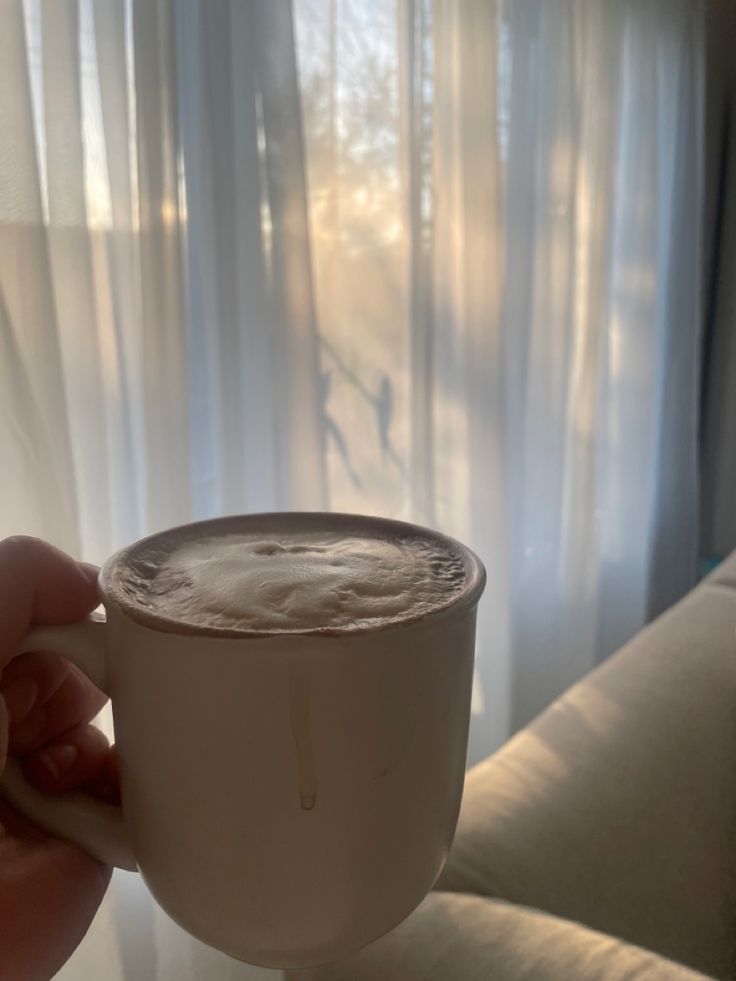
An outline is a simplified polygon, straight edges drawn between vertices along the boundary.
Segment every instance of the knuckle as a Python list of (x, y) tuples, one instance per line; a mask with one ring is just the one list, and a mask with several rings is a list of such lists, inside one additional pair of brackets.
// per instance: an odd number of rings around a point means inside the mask
[(35, 537), (26, 535), (11, 535), (0, 542), (0, 556), (11, 559), (18, 560), (26, 560), (29, 556), (33, 556), (45, 548), (44, 543), (39, 539)]

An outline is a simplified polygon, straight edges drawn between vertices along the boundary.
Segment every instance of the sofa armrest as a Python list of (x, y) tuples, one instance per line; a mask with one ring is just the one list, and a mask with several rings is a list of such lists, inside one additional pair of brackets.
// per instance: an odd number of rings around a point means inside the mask
[(485, 897), (432, 892), (418, 909), (396, 929), (352, 956), (334, 964), (284, 974), (287, 981), (521, 981), (633, 981), (707, 981), (706, 977), (654, 954), (557, 917)]
[(736, 562), (732, 562), (637, 636), (628, 645), (573, 688), (492, 757), (469, 772), (458, 829), (450, 860), (436, 888), (494, 896), (555, 913), (656, 951), (718, 977), (731, 977), (736, 969), (736, 593)]

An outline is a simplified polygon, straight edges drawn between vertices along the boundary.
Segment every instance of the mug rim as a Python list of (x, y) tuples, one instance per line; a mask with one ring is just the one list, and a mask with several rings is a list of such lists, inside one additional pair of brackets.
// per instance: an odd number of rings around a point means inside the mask
[[(347, 638), (435, 622), (448, 616), (463, 613), (477, 604), (485, 588), (487, 576), (484, 564), (474, 551), (456, 539), (428, 527), (397, 519), (356, 513), (301, 510), (258, 512), (223, 516), (184, 523), (149, 534), (119, 549), (108, 558), (101, 568), (98, 583), (104, 601), (119, 610), (135, 624), (162, 633), (198, 637), (237, 639), (315, 637), (338, 637)], [(381, 624), (361, 624), (288, 630), (273, 628), (260, 630), (187, 624), (178, 619), (148, 610), (133, 601), (125, 602), (111, 592), (111, 583), (121, 562), (136, 550), (186, 530), (195, 532), (232, 526), (242, 529), (246, 524), (265, 525), (278, 522), (305, 529), (360, 531), (364, 529), (377, 537), (382, 530), (395, 536), (403, 534), (436, 541), (440, 546), (458, 555), (465, 567), (465, 581), (461, 590), (444, 604), (426, 612), (406, 616), (401, 619)]]

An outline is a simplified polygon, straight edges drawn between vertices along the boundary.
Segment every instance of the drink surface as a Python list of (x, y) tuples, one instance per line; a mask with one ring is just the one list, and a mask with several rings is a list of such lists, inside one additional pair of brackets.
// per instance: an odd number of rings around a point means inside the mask
[(462, 557), (449, 540), (419, 533), (394, 534), (366, 533), (362, 527), (329, 528), (329, 518), (323, 527), (289, 527), (246, 530), (225, 522), (218, 533), (192, 533), (193, 526), (147, 539), (127, 551), (114, 567), (106, 585), (107, 591), (136, 619), (175, 623), (179, 632), (278, 633), (348, 632), (381, 627), (407, 620), (415, 620), (449, 605), (464, 589), (467, 571)]

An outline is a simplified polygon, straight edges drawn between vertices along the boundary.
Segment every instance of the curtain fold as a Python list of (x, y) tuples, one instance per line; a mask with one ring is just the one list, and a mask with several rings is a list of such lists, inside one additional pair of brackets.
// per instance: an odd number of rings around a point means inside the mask
[(433, 403), (430, 413), (430, 444), (434, 449), (434, 520), (457, 537), (472, 542), (486, 561), (489, 582), (478, 620), (478, 647), (494, 654), (477, 660), (476, 713), (487, 720), (483, 736), (471, 745), (471, 755), (484, 756), (483, 740), (502, 743), (511, 721), (510, 579), (509, 574), (511, 515), (507, 478), (508, 439), (506, 428), (508, 417), (507, 341), (503, 317), (505, 232), (502, 149), (498, 135), (500, 6), (474, 0), (460, 9), (457, 4), (441, 2), (434, 7), (433, 43), (435, 56), (433, 142), (434, 164), (434, 211), (431, 230), (432, 327), (436, 356), (432, 367)]
[[(361, 511), (429, 523), (475, 547), (488, 566), (488, 588), (480, 609), (469, 761), (483, 756), (695, 583), (703, 96), (702, 8), (696, 0), (293, 0), (0, 0), (0, 534), (35, 533), (93, 562), (150, 530), (220, 513), (290, 508)], [(160, 979), (271, 977), (210, 951), (181, 932), (158, 910), (138, 878), (119, 873), (90, 934), (60, 978)]]
[(732, 56), (730, 41), (736, 21), (736, 8), (724, 0), (713, 0), (706, 8), (707, 63), (706, 157), (708, 166), (706, 185), (706, 207), (707, 253), (706, 257), (707, 305), (703, 374), (702, 462), (701, 555), (711, 565), (720, 561), (736, 547), (736, 460), (731, 450), (736, 443), (736, 285), (732, 272), (736, 261), (736, 153), (734, 149), (736, 70)]
[(62, 342), (54, 299), (49, 237), (40, 182), (43, 146), (37, 144), (30, 83), (29, 59), (40, 60), (38, 47), (27, 46), (22, 4), (5, 2), (0, 40), (0, 136), (4, 148), (0, 156), (0, 271), (0, 326), (2, 341), (0, 391), (4, 406), (1, 443), (4, 473), (3, 519), (15, 527), (33, 526), (44, 536), (54, 538), (71, 550), (80, 551), (79, 518), (62, 359)]

